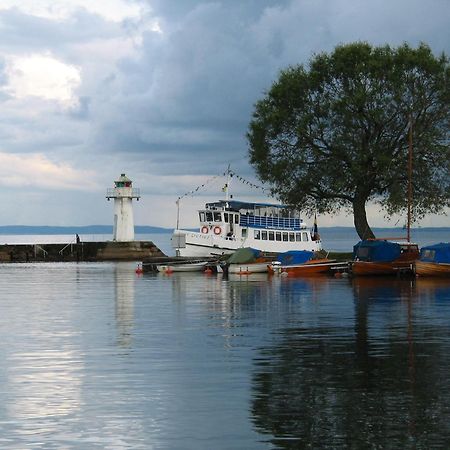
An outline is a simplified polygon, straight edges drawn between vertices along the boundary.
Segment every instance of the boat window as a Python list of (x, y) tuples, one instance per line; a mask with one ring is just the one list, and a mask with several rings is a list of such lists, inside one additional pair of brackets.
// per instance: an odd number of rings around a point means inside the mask
[(287, 242), (288, 240), (288, 233), (284, 232), (283, 235), (283, 241)]
[(268, 233), (268, 237), (270, 241), (274, 241), (274, 231), (269, 231)]
[(267, 240), (267, 231), (262, 231), (261, 234), (261, 239), (263, 240)]
[(289, 241), (294, 242), (295, 240), (295, 234), (293, 233), (289, 233)]
[(239, 224), (239, 216), (237, 213), (235, 216), (235, 224)]
[(306, 232), (302, 232), (302, 237), (303, 239), (301, 240), (305, 241), (309, 241), (308, 233)]
[(254, 238), (258, 240), (260, 240), (260, 230), (254, 230)]
[(227, 224), (229, 221), (229, 217), (228, 213), (224, 213), (224, 220)]
[(204, 222), (205, 220), (205, 213), (203, 211), (199, 212), (199, 214), (200, 222)]
[(297, 242), (301, 241), (301, 233), (295, 233), (296, 239)]
[(280, 241), (282, 240), (281, 236), (281, 232), (276, 232), (276, 241)]
[(242, 229), (242, 237), (245, 238), (247, 237), (247, 229), (243, 228), (245, 229)]
[(219, 222), (221, 222), (222, 221), (221, 214), (220, 212), (214, 212), (214, 221)]
[(212, 212), (206, 212), (206, 220), (207, 222), (211, 222), (213, 221), (213, 217)]

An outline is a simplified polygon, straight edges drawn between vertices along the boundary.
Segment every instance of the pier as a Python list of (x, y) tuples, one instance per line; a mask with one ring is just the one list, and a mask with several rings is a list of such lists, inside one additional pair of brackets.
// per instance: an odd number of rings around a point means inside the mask
[(105, 242), (91, 242), (39, 244), (6, 244), (0, 245), (0, 262), (59, 262), (82, 261), (94, 262), (109, 261), (139, 261), (166, 256), (152, 241), (139, 241), (123, 242), (107, 241)]

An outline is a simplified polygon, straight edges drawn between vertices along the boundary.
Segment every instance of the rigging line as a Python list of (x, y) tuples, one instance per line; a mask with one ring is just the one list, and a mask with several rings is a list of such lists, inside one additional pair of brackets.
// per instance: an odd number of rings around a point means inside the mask
[(188, 196), (192, 196), (197, 192), (208, 185), (209, 184), (213, 181), (223, 175), (216, 175), (206, 180), (203, 184), (198, 186), (194, 189), (183, 194), (184, 195), (179, 196), (176, 202), (179, 203), (180, 200)]
[(237, 174), (234, 170), (230, 170), (230, 175), (235, 177), (240, 181), (245, 184), (250, 186), (251, 187), (263, 190), (265, 192), (270, 192), (270, 190), (266, 188), (255, 184), (249, 181)]

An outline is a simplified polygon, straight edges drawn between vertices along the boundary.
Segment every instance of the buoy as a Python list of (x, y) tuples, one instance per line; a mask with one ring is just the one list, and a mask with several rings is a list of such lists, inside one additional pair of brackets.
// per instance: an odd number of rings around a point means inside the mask
[(135, 271), (137, 275), (138, 274), (142, 274), (143, 272), (143, 270), (140, 264), (139, 263)]
[(221, 231), (221, 227), (219, 226), (215, 226), (213, 232), (214, 230), (214, 234), (216, 235), (220, 235), (222, 230)]
[(205, 274), (212, 274), (213, 272), (211, 268), (210, 267), (206, 267), (204, 271)]

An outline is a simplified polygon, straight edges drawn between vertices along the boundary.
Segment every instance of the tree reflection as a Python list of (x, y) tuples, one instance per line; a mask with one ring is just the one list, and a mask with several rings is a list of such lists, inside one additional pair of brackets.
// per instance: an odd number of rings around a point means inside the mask
[[(354, 303), (354, 324), (342, 324), (336, 315), (334, 321), (323, 324), (320, 317), (303, 323), (301, 327), (280, 330), (281, 340), (276, 345), (261, 349), (253, 379), (252, 413), (255, 426), (260, 432), (272, 435), (271, 440), (278, 448), (444, 448), (450, 440), (450, 390), (447, 380), (450, 367), (449, 346), (449, 328), (438, 319), (439, 313), (430, 316), (429, 309), (417, 308), (418, 291), (409, 281), (379, 280), (354, 280), (348, 298), (339, 300)], [(448, 303), (431, 301), (435, 309), (448, 314), (450, 301), (450, 282), (444, 292)], [(432, 291), (419, 294), (430, 298)]]

